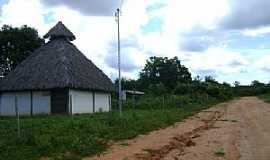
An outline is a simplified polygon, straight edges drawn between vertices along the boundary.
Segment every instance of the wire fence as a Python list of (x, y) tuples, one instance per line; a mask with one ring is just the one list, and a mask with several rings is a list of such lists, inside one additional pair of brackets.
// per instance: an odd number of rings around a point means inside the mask
[[(178, 108), (182, 108), (189, 104), (200, 103), (198, 104), (203, 104), (206, 102), (214, 100), (214, 99), (210, 97), (206, 94), (196, 94), (194, 95), (185, 95), (181, 96), (175, 95), (171, 95), (151, 96), (132, 96), (128, 97), (124, 102), (123, 100), (123, 109), (161, 109)], [(117, 111), (117, 99), (113, 99), (112, 102), (112, 108)]]

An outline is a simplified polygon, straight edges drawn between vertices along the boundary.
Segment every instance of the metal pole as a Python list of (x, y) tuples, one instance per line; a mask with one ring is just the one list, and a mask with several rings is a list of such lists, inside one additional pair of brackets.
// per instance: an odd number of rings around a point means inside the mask
[(118, 81), (119, 79), (118, 83), (118, 87), (119, 99), (118, 103), (119, 107), (120, 117), (122, 114), (122, 96), (121, 81), (121, 54), (120, 54), (121, 52), (120, 47), (121, 49), (120, 36), (120, 9), (117, 9), (116, 14), (118, 29), (118, 75), (119, 73)]

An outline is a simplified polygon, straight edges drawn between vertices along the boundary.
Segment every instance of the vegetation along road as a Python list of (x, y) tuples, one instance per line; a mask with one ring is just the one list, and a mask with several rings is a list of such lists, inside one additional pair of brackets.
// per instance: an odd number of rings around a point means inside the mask
[(171, 160), (221, 160), (225, 159), (234, 160), (270, 160), (270, 104), (268, 104), (256, 97), (245, 97), (225, 103), (219, 104), (209, 109), (205, 110), (190, 118), (182, 122), (177, 123), (173, 126), (152, 132), (149, 134), (140, 136), (134, 139), (120, 142), (111, 146), (111, 148), (105, 153), (99, 156), (87, 158), (84, 159), (89, 160), (93, 160), (102, 159), (107, 160), (111, 159), (142, 160), (155, 160), (160, 159)]

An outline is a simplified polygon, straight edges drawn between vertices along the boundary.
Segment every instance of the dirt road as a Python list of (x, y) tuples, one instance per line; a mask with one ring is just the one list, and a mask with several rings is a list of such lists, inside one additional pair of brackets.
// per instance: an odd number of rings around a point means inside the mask
[(255, 97), (245, 97), (240, 99), (232, 101), (228, 103), (223, 103), (202, 112), (182, 122), (177, 123), (173, 126), (153, 132), (147, 135), (142, 135), (134, 139), (118, 143), (111, 146), (107, 153), (94, 157), (84, 159), (89, 160), (157, 160), (161, 159), (168, 160), (270, 160), (270, 105)]

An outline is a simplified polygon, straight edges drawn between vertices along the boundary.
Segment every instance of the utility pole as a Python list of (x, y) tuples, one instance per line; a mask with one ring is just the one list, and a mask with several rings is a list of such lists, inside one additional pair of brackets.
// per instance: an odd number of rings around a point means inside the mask
[(120, 11), (119, 7), (116, 11), (115, 15), (118, 27), (117, 26), (118, 30), (118, 76), (119, 74), (118, 81), (118, 93), (119, 95), (118, 94), (119, 98), (118, 102), (120, 115), (121, 117), (122, 113), (122, 96), (121, 81), (121, 50), (120, 35)]

